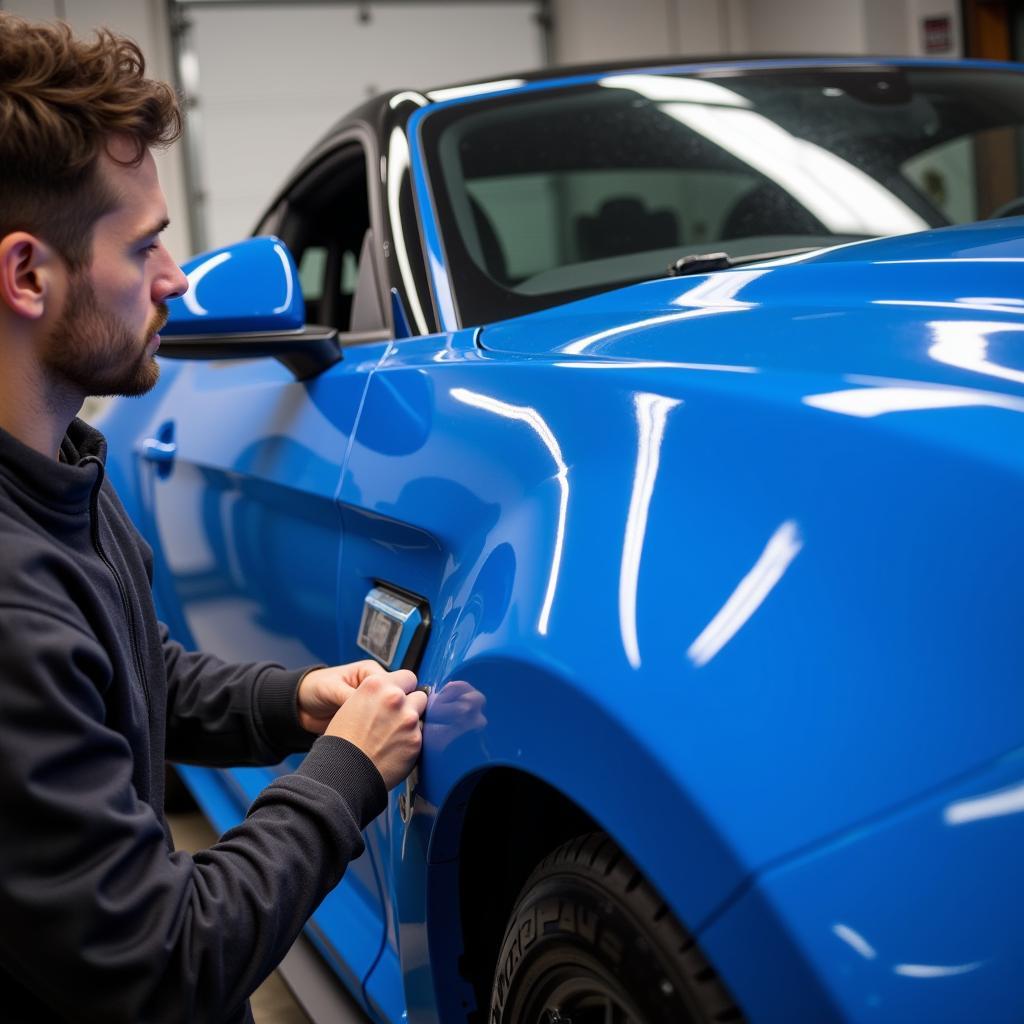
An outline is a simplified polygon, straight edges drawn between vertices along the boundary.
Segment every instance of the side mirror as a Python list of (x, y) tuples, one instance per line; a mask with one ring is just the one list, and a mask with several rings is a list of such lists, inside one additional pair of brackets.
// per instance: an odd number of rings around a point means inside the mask
[(290, 369), (299, 380), (314, 376), (342, 358), (335, 328), (304, 325), (305, 311), (296, 265), (285, 244), (273, 236), (253, 238), (197, 256), (182, 267), (189, 281), (189, 292), (168, 302), (169, 319), (161, 334), (160, 355), (172, 358), (197, 359), (230, 359), (274, 357)]

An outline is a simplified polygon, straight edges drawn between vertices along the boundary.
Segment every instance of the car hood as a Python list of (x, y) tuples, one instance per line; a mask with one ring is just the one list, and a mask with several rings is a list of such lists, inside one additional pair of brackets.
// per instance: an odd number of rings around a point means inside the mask
[(698, 276), (651, 281), (484, 328), (480, 340), (483, 348), (498, 352), (664, 362), (670, 364), (806, 374), (867, 375), (1014, 393), (1024, 393), (1024, 276), (1024, 217), (849, 244), (809, 254)]
[[(622, 637), (635, 635), (639, 701), (622, 701), (622, 673), (602, 685), (617, 713), (671, 768), (728, 840), (742, 874), (879, 816), (1022, 745), (1020, 632), (1016, 622), (1022, 591), (1018, 512), (1024, 481), (1024, 405), (1024, 219), (862, 242), (794, 259), (696, 277), (650, 282), (484, 329), (482, 345), (588, 372), (559, 372), (559, 400), (544, 407), (572, 486), (579, 521), (566, 527), (567, 547), (583, 534), (589, 574), (562, 656), (579, 658), (579, 637), (595, 633), (596, 608), (616, 604)], [(641, 539), (619, 559), (614, 538), (637, 536), (630, 521), (600, 530), (591, 524), (642, 489), (628, 511)], [(630, 556), (635, 596), (624, 614), (621, 582)], [(591, 563), (608, 563), (612, 582), (601, 590)], [(584, 678), (601, 679), (602, 664), (593, 664)]]

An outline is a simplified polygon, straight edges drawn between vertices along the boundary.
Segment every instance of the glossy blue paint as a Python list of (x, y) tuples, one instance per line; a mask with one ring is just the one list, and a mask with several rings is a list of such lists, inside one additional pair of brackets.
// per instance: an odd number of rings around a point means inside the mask
[(1019, 852), (1024, 842), (1024, 751), (1017, 750), (919, 802), (838, 837), (765, 874), (699, 939), (717, 963), (732, 965), (725, 977), (742, 1003), (747, 990), (757, 995), (754, 1021), (824, 1020), (961, 1022), (968, 1019), (1010, 1023), (1024, 1018), (1024, 991), (1020, 983)]
[[(894, 259), (893, 241), (863, 242), (791, 262), (690, 278), (652, 282), (484, 329), (480, 342), (489, 352), (560, 356), (567, 368), (582, 358), (644, 360), (665, 375), (705, 373), (710, 387), (733, 394), (756, 393), (759, 400), (779, 399), (837, 413), (870, 418), (906, 409), (989, 407), (1012, 411), (1024, 370), (1019, 341), (1024, 325), (1019, 279), (1024, 260), (1019, 240), (1024, 221), (1017, 219), (976, 228), (957, 228), (905, 238), (904, 259)], [(989, 458), (1005, 458), (1016, 465), (1015, 451), (990, 445), (992, 438), (954, 429), (947, 432), (946, 444), (969, 447), (979, 440)], [(896, 430), (917, 430), (923, 420), (920, 416), (884, 421)], [(919, 389), (909, 394), (897, 381)]]
[[(355, 660), (363, 598), (381, 580), (425, 597), (433, 621), (419, 676), (431, 689), (411, 822), (402, 823), (395, 790), (386, 813), (367, 829), (367, 851), (316, 915), (318, 944), (376, 1021), (457, 1020), (469, 990), (457, 971), (462, 804), (491, 769), (519, 769), (565, 796), (614, 837), (703, 944), (751, 1020), (1018, 1020), (1024, 1010), (1014, 960), (1020, 945), (1013, 853), (1020, 848), (1024, 656), (1018, 620), (1024, 589), (1017, 509), (1024, 495), (1023, 219), (880, 240), (698, 277), (657, 280), (503, 323), (458, 331), (416, 132), (436, 103), (411, 117), (412, 164), (435, 300), (447, 333), (346, 348), (344, 361), (302, 384), (271, 360), (217, 366), (168, 362), (157, 390), (136, 404), (114, 406), (103, 425), (112, 438), (111, 474), (155, 551), (157, 603), (178, 637), (233, 659), (268, 657), (290, 664)], [(220, 828), (237, 816), (271, 773), (188, 770), (188, 780)], [(158, 464), (145, 458), (167, 423), (174, 423), (175, 457)]]
[[(384, 869), (385, 942), (367, 982), (381, 1018), (435, 1019), (424, 891), (432, 845), (447, 859), (458, 837), (431, 834), (434, 818), (465, 777), (495, 764), (522, 767), (567, 795), (618, 838), (687, 924), (699, 929), (760, 873), (843, 829), (872, 820), (1020, 744), (1023, 715), (1016, 611), (1024, 597), (1016, 519), (1024, 475), (1024, 393), (1013, 343), (1022, 327), (1006, 265), (986, 264), (988, 311), (927, 307), (943, 267), (970, 275), (977, 267), (946, 264), (972, 232), (950, 231), (925, 266), (866, 262), (869, 295), (905, 295), (911, 305), (866, 307), (836, 280), (826, 293), (819, 275), (869, 244), (789, 266), (649, 284), (484, 332), (411, 340), (357, 366), (345, 362), (309, 386), (287, 383), (276, 364), (252, 364), (246, 377), (189, 365), (169, 389), (189, 394), (191, 424), (180, 424), (178, 446), (204, 477), (153, 498), (151, 535), (169, 538), (168, 524), (194, 522), (193, 507), (234, 505), (235, 538), (223, 535), (224, 513), (205, 517), (211, 568), (249, 559), (238, 545), (248, 507), (274, 479), (321, 496), (322, 506), (288, 503), (306, 522), (274, 556), (272, 516), (253, 534), (260, 569), (241, 586), (205, 587), (182, 606), (189, 629), (219, 627), (200, 640), (226, 657), (264, 656), (305, 635), (321, 646), (293, 653), (296, 661), (353, 659), (362, 597), (378, 578), (427, 596), (435, 617), (421, 678), (433, 687), (414, 823), (403, 827), (395, 808), (369, 830), (371, 858)], [(563, 344), (541, 351), (566, 320), (633, 326), (569, 357)], [(343, 536), (335, 582), (296, 578), (296, 568), (333, 561), (313, 549), (296, 557), (296, 541), (314, 543), (317, 520), (325, 540)], [(741, 311), (676, 318), (698, 306), (692, 293), (739, 279)], [(989, 373), (936, 357), (945, 331), (966, 325), (965, 353), (989, 352)], [(267, 424), (305, 408), (310, 434), (299, 446), (267, 434)], [(251, 616), (271, 595), (256, 580), (274, 581), (273, 634)], [(232, 427), (212, 444), (205, 427), (215, 410)], [(344, 409), (332, 457), (316, 457)], [(614, 777), (598, 766), (610, 750), (627, 773)], [(186, 578), (164, 551), (178, 595)], [(772, 302), (793, 313), (773, 330)], [(394, 978), (405, 977), (405, 1005), (395, 1003)], [(336, 606), (337, 630), (314, 616)], [(988, 230), (1008, 251), (1011, 228)], [(755, 1012), (762, 999), (754, 985), (744, 1003)], [(153, 415), (160, 421), (174, 402), (167, 394)], [(638, 306), (658, 322), (634, 326)]]
[(304, 325), (304, 310), (297, 269), (289, 250), (279, 239), (267, 236), (253, 238), (203, 254), (182, 265), (190, 283), (187, 293), (168, 302), (169, 319), (163, 331), (168, 336), (297, 330)]
[[(896, 353), (863, 371), (898, 376), (854, 379), (824, 367), (800, 375), (801, 341), (854, 364), (865, 324), (813, 320), (789, 327), (790, 356), (779, 369), (673, 364), (664, 354), (690, 344), (684, 327), (741, 345), (744, 335), (718, 336), (700, 319), (648, 329), (657, 361), (532, 360), (427, 340), (397, 347), (373, 377), (340, 494), (346, 517), (343, 575), (350, 580), (391, 579), (430, 598), (436, 632), (421, 671), (440, 699), (455, 682), (483, 695), (487, 720), (450, 747), (426, 741), (420, 776), (423, 830), (463, 777), (490, 764), (522, 766), (567, 794), (619, 839), (688, 924), (699, 928), (755, 872), (854, 822), (866, 820), (1020, 743), (1024, 708), (1016, 681), (1024, 665), (1014, 624), (1022, 570), (1013, 509), (1021, 492), (1024, 419), (1020, 384), (998, 379), (992, 392), (958, 383), (953, 395), (909, 378)], [(938, 403), (866, 417), (807, 403), (816, 394), (907, 395)], [(396, 879), (421, 877), (423, 841), (408, 844)], [(607, 749), (631, 768), (619, 785), (593, 764)], [(399, 900), (398, 951), (408, 975), (426, 962), (403, 947), (403, 904)], [(1021, 327), (1019, 315), (1004, 315), (985, 338), (993, 342)], [(358, 585), (341, 594), (342, 621), (356, 622)], [(421, 992), (409, 1011), (428, 1019), (434, 1008)], [(758, 598), (753, 608), (736, 604), (745, 582)], [(963, 584), (980, 572), (990, 583), (983, 594)], [(949, 485), (970, 473), (970, 493)]]
[(391, 288), (390, 293), (390, 299), (392, 319), (396, 341), (412, 336), (412, 332), (409, 326), (409, 319), (406, 313), (405, 308), (397, 288)]

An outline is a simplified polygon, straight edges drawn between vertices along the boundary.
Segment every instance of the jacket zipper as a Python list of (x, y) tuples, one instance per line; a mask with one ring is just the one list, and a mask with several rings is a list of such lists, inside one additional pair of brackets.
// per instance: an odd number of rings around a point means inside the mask
[(98, 499), (104, 476), (104, 466), (97, 460), (89, 460), (97, 462), (98, 474), (90, 498), (90, 524), (94, 548), (115, 581), (120, 596), (128, 630), (129, 639), (133, 660), (142, 688), (147, 710), (147, 717), (151, 716), (152, 709), (148, 683), (136, 637), (135, 619), (124, 583), (113, 564), (106, 554), (101, 543), (99, 533)]

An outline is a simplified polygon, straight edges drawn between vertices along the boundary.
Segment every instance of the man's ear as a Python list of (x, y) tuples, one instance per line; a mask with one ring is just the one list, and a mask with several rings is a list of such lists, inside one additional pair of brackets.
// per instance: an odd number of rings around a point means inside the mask
[(16, 315), (33, 320), (40, 319), (62, 289), (62, 280), (66, 273), (63, 261), (52, 247), (27, 231), (14, 231), (0, 239), (0, 299)]

